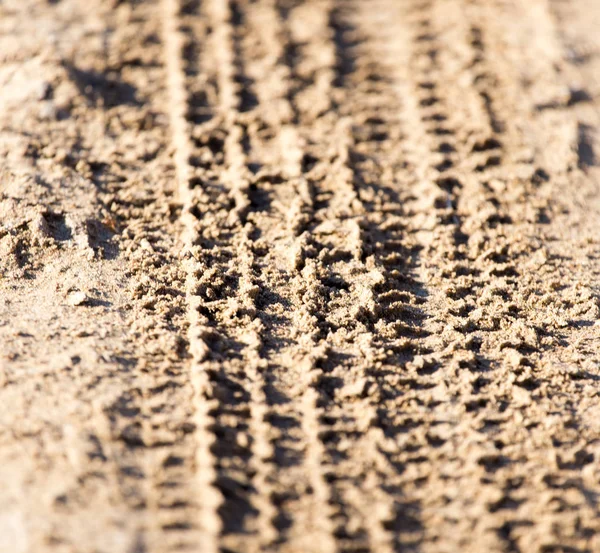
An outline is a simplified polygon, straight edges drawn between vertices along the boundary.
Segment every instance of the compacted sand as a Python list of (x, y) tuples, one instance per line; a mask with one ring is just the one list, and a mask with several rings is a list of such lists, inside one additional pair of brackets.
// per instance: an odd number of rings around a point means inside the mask
[(598, 131), (600, 123), (600, 4), (595, 0), (6, 0), (0, 4), (0, 552), (5, 553), (88, 553), (253, 552), (314, 553), (468, 552), (579, 553), (600, 551), (600, 180)]

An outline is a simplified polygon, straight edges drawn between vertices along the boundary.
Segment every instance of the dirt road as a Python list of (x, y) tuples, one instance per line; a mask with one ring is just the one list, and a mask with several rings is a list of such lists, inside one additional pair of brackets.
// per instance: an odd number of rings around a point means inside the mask
[(47, 0), (5, 0), (0, 8), (0, 553), (279, 552), (283, 553), (502, 552), (549, 553), (600, 552), (600, 142), (600, 4), (594, 0)]

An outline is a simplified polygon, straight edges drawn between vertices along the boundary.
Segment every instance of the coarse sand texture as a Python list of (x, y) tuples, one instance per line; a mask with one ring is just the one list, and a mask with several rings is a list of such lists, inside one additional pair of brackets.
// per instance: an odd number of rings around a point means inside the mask
[(6, 0), (0, 3), (0, 553), (600, 553), (600, 1), (588, 0)]

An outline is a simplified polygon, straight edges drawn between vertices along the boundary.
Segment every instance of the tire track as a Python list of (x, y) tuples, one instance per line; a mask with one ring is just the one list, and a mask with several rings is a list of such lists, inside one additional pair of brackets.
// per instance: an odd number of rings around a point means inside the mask
[[(492, 70), (487, 61), (487, 41), (495, 40), (493, 51), (500, 52), (500, 38), (487, 35), (494, 26), (477, 18), (480, 14), (453, 3), (424, 3), (396, 16), (387, 15), (388, 20), (405, 21), (405, 26), (394, 27), (399, 47), (393, 50), (394, 67), (403, 67), (396, 56), (412, 52), (404, 61), (407, 72), (396, 72), (406, 125), (413, 172), (420, 177), (414, 188), (418, 199), (410, 207), (420, 228), (426, 224), (437, 231), (430, 238), (420, 230), (425, 248), (420, 254), (422, 275), (431, 297), (424, 309), (432, 314), (425, 328), (441, 337), (441, 344), (430, 348), (443, 351), (441, 358), (426, 356), (422, 362), (434, 363), (430, 368), (433, 374), (448, 372), (435, 389), (435, 396), (460, 398), (467, 412), (460, 417), (482, 419), (481, 434), (495, 438), (491, 449), (489, 440), (471, 448), (470, 455), (488, 473), (489, 492), (500, 499), (487, 502), (478, 492), (467, 498), (465, 492), (449, 501), (448, 515), (434, 496), (435, 483), (426, 484), (427, 497), (408, 480), (403, 488), (422, 498), (423, 516), (446, 516), (455, 523), (454, 508), (463, 509), (462, 524), (471, 537), (455, 543), (458, 548), (475, 543), (477, 548), (515, 548), (520, 526), (530, 524), (517, 507), (524, 504), (522, 483), (506, 477), (512, 443), (523, 443), (523, 437), (506, 431), (506, 426), (491, 415), (499, 400), (504, 409), (528, 403), (531, 391), (537, 389), (526, 366), (535, 367), (552, 326), (541, 329), (535, 315), (515, 311), (509, 300), (520, 294), (529, 294), (536, 285), (524, 278), (525, 256), (537, 251), (538, 242), (519, 238), (536, 220), (521, 208), (533, 206), (543, 215), (549, 203), (535, 190), (548, 174), (523, 152), (523, 131), (513, 125), (524, 118), (521, 102), (511, 111), (496, 92), (504, 90), (493, 71), (501, 71), (507, 64), (495, 57)], [(445, 477), (458, 479), (468, 489), (478, 489), (479, 470), (466, 464)], [(445, 440), (431, 432), (431, 440), (441, 452), (439, 471), (454, 464), (453, 452), (446, 449)], [(469, 513), (468, 502), (485, 509), (488, 529), (478, 527), (479, 515)], [(429, 528), (426, 539), (452, 541), (454, 537)], [(439, 223), (430, 220), (431, 202), (432, 198)], [(412, 35), (414, 43), (409, 46), (402, 39)], [(507, 173), (517, 175), (512, 181), (504, 180)], [(503, 192), (516, 195), (506, 202)], [(512, 390), (503, 384), (507, 379), (513, 383)], [(498, 296), (510, 303), (498, 305)], [(497, 16), (491, 8), (485, 16)], [(430, 426), (423, 418), (419, 426)], [(510, 97), (520, 94), (511, 90)], [(460, 333), (453, 336), (452, 327)], [(411, 183), (410, 173), (404, 178)]]
[[(182, 279), (177, 269), (171, 271), (173, 243), (164, 227), (172, 229), (172, 212), (176, 208), (169, 200), (173, 193), (169, 186), (146, 174), (146, 166), (158, 165), (161, 172), (167, 169), (161, 155), (165, 144), (154, 139), (156, 124), (153, 103), (163, 96), (163, 66), (151, 56), (156, 52), (155, 38), (159, 29), (153, 17), (156, 5), (152, 4), (106, 16), (107, 29), (118, 28), (113, 37), (108, 30), (105, 39), (107, 74), (114, 72), (125, 81), (127, 76), (139, 85), (140, 113), (118, 109), (129, 102), (129, 88), (114, 77), (114, 83), (101, 81), (93, 88), (106, 110), (107, 134), (118, 129), (126, 121), (147, 129), (147, 136), (140, 134), (143, 152), (133, 159), (123, 153), (129, 145), (126, 139), (119, 142), (111, 160), (104, 161), (93, 155), (85, 156), (77, 165), (77, 170), (92, 180), (113, 212), (113, 226), (124, 225), (126, 239), (120, 243), (132, 260), (133, 283), (130, 292), (134, 305), (140, 305), (130, 331), (138, 345), (147, 353), (132, 372), (131, 381), (113, 403), (104, 407), (101, 412), (109, 421), (111, 438), (117, 442), (111, 446), (99, 442), (99, 449), (112, 450), (119, 460), (118, 476), (124, 495), (134, 508), (142, 512), (142, 524), (135, 539), (140, 548), (170, 550), (183, 547), (193, 539), (193, 526), (190, 519), (195, 507), (188, 494), (191, 443), (189, 437), (190, 420), (185, 406), (190, 392), (183, 372), (180, 305)], [(82, 80), (81, 86), (95, 74), (71, 67), (72, 78)], [(141, 170), (140, 180), (128, 187), (131, 172)], [(158, 267), (167, 267), (154, 273), (155, 282), (148, 281), (147, 272)], [(150, 44), (154, 45), (149, 56), (139, 52)], [(122, 17), (130, 24), (120, 28), (115, 21)], [(122, 55), (125, 43), (130, 45), (129, 57)], [(127, 366), (127, 358), (115, 359)], [(160, 340), (156, 338), (162, 332), (167, 334)]]
[[(322, 445), (318, 437), (320, 426), (313, 388), (307, 386), (304, 391), (289, 395), (290, 374), (295, 374), (300, 382), (306, 381), (305, 368), (296, 364), (307, 356), (305, 345), (292, 346), (300, 335), (290, 319), (290, 328), (276, 329), (277, 343), (263, 345), (263, 355), (271, 367), (268, 396), (272, 404), (272, 421), (279, 434), (274, 440), (276, 459), (280, 462), (275, 497), (279, 511), (276, 522), (279, 533), (278, 542), (285, 548), (289, 545), (290, 549), (336, 551), (330, 521), (330, 491), (324, 476)], [(280, 75), (285, 79), (278, 88), (278, 109), (274, 118), (263, 117), (263, 121), (274, 126), (264, 133), (270, 143), (273, 130), (278, 134), (274, 147), (276, 152), (273, 166), (282, 165), (282, 175), (268, 163), (264, 169), (264, 175), (257, 184), (273, 182), (269, 189), (273, 195), (272, 206), (276, 212), (268, 214), (263, 211), (257, 222), (261, 238), (274, 246), (269, 257), (263, 261), (263, 274), (267, 279), (263, 289), (273, 291), (272, 297), (275, 303), (266, 305), (261, 317), (272, 335), (274, 322), (282, 318), (276, 304), (296, 303), (293, 282), (287, 272), (273, 271), (268, 268), (277, 264), (294, 269), (302, 261), (298, 259), (302, 230), (311, 217), (314, 203), (312, 185), (303, 174), (303, 140), (300, 136), (301, 130), (288, 124), (291, 119), (298, 120), (301, 112), (294, 101), (298, 89), (293, 83), (294, 69), (286, 64), (290, 61), (286, 54), (292, 49), (280, 17), (281, 13), (274, 2), (266, 1), (247, 11), (248, 23), (257, 34), (257, 42), (265, 43), (263, 63), (269, 64), (269, 70), (256, 71), (264, 78), (256, 77), (255, 82), (259, 98), (267, 99), (272, 90), (272, 80), (263, 76)], [(298, 486), (299, 481), (312, 490), (313, 498), (308, 502), (289, 490)], [(297, 449), (300, 441), (296, 436), (290, 440), (290, 432), (286, 428), (300, 430), (307, 439), (306, 452)], [(262, 36), (260, 23), (266, 20), (273, 34)], [(307, 540), (308, 536), (315, 536), (315, 540)]]
[[(309, 315), (321, 329), (314, 347), (318, 347), (327, 330), (330, 336), (323, 342), (329, 352), (318, 365), (321, 420), (326, 421), (321, 432), (325, 457), (333, 468), (332, 487), (335, 506), (336, 534), (341, 550), (364, 550), (374, 543), (380, 548), (391, 549), (394, 539), (389, 531), (390, 521), (395, 515), (391, 499), (384, 494), (375, 492), (381, 502), (381, 509), (373, 514), (360, 499), (364, 492), (358, 476), (340, 476), (357, 472), (357, 466), (364, 464), (351, 453), (361, 441), (369, 425), (368, 418), (355, 413), (347, 398), (342, 412), (333, 395), (359, 396), (369, 383), (366, 379), (366, 367), (355, 370), (356, 363), (368, 365), (372, 361), (367, 354), (358, 352), (349, 344), (361, 332), (340, 327), (339, 322), (348, 312), (349, 305), (355, 307), (351, 318), (363, 318), (373, 307), (373, 285), (386, 280), (378, 271), (364, 263), (366, 244), (359, 223), (366, 211), (354, 183), (361, 176), (356, 174), (352, 123), (359, 124), (349, 119), (326, 127), (324, 141), (331, 152), (332, 163), (316, 161), (313, 173), (315, 195), (326, 198), (310, 213), (315, 220), (309, 227), (315, 237), (306, 242), (296, 257), (295, 265), (304, 277), (317, 280), (312, 284), (313, 306)], [(329, 70), (335, 77), (330, 80), (340, 86), (351, 76), (354, 61), (349, 39), (345, 35), (350, 29), (339, 8), (328, 19), (332, 28), (331, 37), (336, 39), (338, 53), (324, 58), (332, 62)], [(366, 447), (361, 453), (368, 452), (367, 459), (383, 464), (389, 475), (391, 467), (378, 453), (372, 454), (382, 440), (377, 438), (373, 447)], [(335, 91), (336, 107), (342, 113), (349, 109), (351, 100)], [(351, 280), (356, 281), (365, 273), (367, 282), (349, 291), (346, 283)], [(360, 131), (367, 139), (377, 135), (376, 130), (365, 124)], [(365, 332), (360, 340), (368, 350), (373, 337), (372, 332)], [(380, 231), (375, 225), (369, 232), (369, 238), (374, 238)], [(310, 248), (319, 252), (316, 264), (311, 259)], [(376, 156), (368, 149), (365, 157), (371, 164)], [(370, 119), (358, 102), (361, 119)], [(341, 300), (333, 300), (333, 294), (349, 294)], [(367, 104), (377, 101), (374, 94), (367, 97)], [(343, 75), (335, 76), (335, 67), (343, 69)], [(382, 312), (389, 314), (391, 323), (393, 312), (389, 309)], [(396, 332), (407, 329), (398, 324)], [(340, 234), (335, 229), (344, 229)], [(342, 335), (332, 337), (336, 332)]]
[[(487, 92), (479, 80), (474, 91), (464, 90), (460, 80), (460, 65), (452, 57), (454, 45), (459, 53), (469, 52), (469, 33), (456, 36), (462, 26), (450, 28), (448, 18), (452, 21), (452, 7), (435, 3), (424, 3), (411, 14), (397, 14), (411, 27), (396, 31), (398, 36), (412, 36), (413, 43), (408, 50), (412, 58), (405, 59), (408, 71), (399, 75), (407, 122), (407, 143), (412, 148), (419, 143), (428, 145), (429, 152), (414, 151), (409, 159), (421, 159), (421, 167), (416, 166), (420, 179), (417, 190), (419, 203), (413, 203), (413, 212), (435, 233), (420, 233), (426, 240), (420, 256), (423, 271), (421, 278), (427, 282), (431, 298), (426, 310), (432, 314), (426, 328), (440, 336), (442, 343), (431, 347), (431, 351), (442, 350), (442, 357), (421, 357), (422, 370), (436, 374), (438, 381), (433, 398), (444, 398), (448, 387), (453, 390), (452, 395), (465, 403), (467, 417), (487, 405), (486, 392), (478, 392), (477, 382), (493, 383), (498, 377), (484, 367), (489, 364), (487, 353), (476, 343), (456, 346), (451, 332), (439, 327), (460, 316), (466, 299), (480, 297), (482, 284), (475, 264), (468, 263), (473, 226), (482, 230), (483, 224), (473, 225), (468, 199), (481, 197), (481, 185), (476, 173), (486, 171), (490, 158), (487, 151), (501, 148), (502, 144), (498, 133), (503, 133), (503, 126), (494, 112)], [(434, 402), (434, 416), (425, 418), (417, 414), (427, 439), (436, 448), (430, 453), (429, 462), (441, 466), (452, 467), (454, 454), (444, 446), (452, 442), (452, 433), (436, 431), (431, 422), (436, 419)], [(491, 532), (476, 533), (468, 538), (444, 534), (440, 535), (432, 527), (426, 540), (442, 539), (459, 548), (471, 543), (478, 547), (496, 547), (499, 543)], [(440, 498), (435, 498), (435, 484), (426, 477), (422, 492), (414, 482), (406, 482), (406, 488), (422, 498), (424, 515), (431, 516), (433, 508), (443, 517), (445, 510), (439, 507)], [(497, 331), (484, 317), (471, 327), (460, 327), (462, 341), (470, 332), (477, 341), (480, 331)], [(468, 465), (457, 469), (453, 476), (470, 489), (466, 482), (478, 476)], [(470, 57), (475, 64), (481, 63), (481, 37), (475, 33), (474, 52)], [(473, 448), (473, 459), (491, 459), (487, 445), (479, 450)], [(490, 209), (478, 212), (498, 219), (497, 201)], [(474, 390), (460, 383), (470, 372), (473, 376)], [(461, 303), (448, 312), (446, 295)], [(465, 504), (462, 522), (468, 528), (470, 514)], [(473, 158), (480, 153), (488, 158), (481, 167)], [(443, 291), (447, 277), (458, 287)], [(492, 151), (494, 162), (491, 166), (501, 163), (501, 157)], [(428, 218), (430, 212), (437, 213), (437, 223)], [(485, 221), (485, 228), (494, 227), (492, 218)], [(506, 270), (501, 265), (493, 264), (492, 271)], [(467, 122), (474, 127), (469, 136), (469, 127), (462, 123)], [(481, 501), (476, 496), (465, 501)], [(455, 499), (460, 505), (463, 500), (460, 496)], [(447, 92), (456, 90), (454, 98)], [(439, 448), (439, 456), (433, 452)]]
[[(326, 327), (333, 328), (328, 318), (330, 307), (326, 307), (333, 286), (338, 282), (344, 287), (344, 281), (332, 271), (325, 269), (326, 264), (348, 259), (348, 248), (343, 244), (344, 238), (360, 231), (353, 221), (345, 220), (356, 197), (347, 165), (348, 150), (344, 146), (348, 139), (336, 129), (330, 127), (328, 107), (322, 107), (320, 112), (306, 111), (299, 102), (297, 110), (299, 121), (308, 121), (315, 116), (323, 120), (324, 135), (317, 140), (312, 132), (312, 139), (321, 147), (326, 144), (335, 160), (333, 164), (314, 158), (313, 166), (306, 175), (311, 181), (310, 189), (303, 196), (313, 196), (300, 201), (304, 208), (297, 208), (295, 212), (303, 215), (304, 223), (300, 228), (306, 229), (297, 244), (292, 267), (299, 273), (295, 287), (301, 290), (308, 286), (308, 291), (297, 300), (301, 306), (308, 300), (308, 312), (303, 307), (298, 324), (303, 320), (313, 321), (311, 349), (324, 351), (317, 359), (306, 361), (313, 386), (304, 392), (304, 404), (313, 408), (304, 414), (304, 419), (315, 422), (305, 425), (306, 430), (315, 425), (317, 440), (311, 450), (319, 452), (322, 460), (313, 462), (323, 475), (313, 477), (313, 481), (321, 482), (324, 475), (331, 483), (325, 487), (313, 485), (318, 492), (334, 509), (329, 511), (335, 525), (329, 530), (337, 537), (339, 550), (360, 547), (356, 537), (364, 533), (364, 529), (348, 530), (353, 525), (360, 524), (363, 517), (348, 479), (338, 477), (341, 471), (340, 458), (346, 457), (332, 439), (337, 428), (345, 439), (355, 432), (353, 418), (348, 412), (342, 419), (331, 397), (333, 390), (330, 385), (335, 379), (326, 374), (338, 363), (332, 360), (330, 339), (324, 339)], [(298, 66), (311, 67), (309, 83), (313, 82), (318, 94), (335, 97), (333, 86), (341, 60), (336, 56), (335, 41), (340, 39), (340, 29), (332, 27), (334, 5), (322, 4), (322, 15), (311, 12), (312, 20), (326, 25), (330, 28), (308, 35), (321, 42), (317, 48), (313, 48), (312, 43), (304, 43), (297, 48)], [(327, 219), (332, 230), (340, 224), (342, 235), (323, 229), (327, 244), (315, 240), (318, 226)], [(340, 151), (330, 145), (339, 138), (343, 139)], [(312, 62), (310, 57), (302, 59), (304, 55), (310, 56), (317, 51), (322, 54)], [(308, 83), (299, 94), (304, 94), (313, 89)], [(326, 138), (325, 134), (334, 130), (333, 140)], [(316, 207), (314, 197), (324, 198)], [(315, 264), (311, 259), (318, 251), (318, 259)], [(300, 25), (304, 14), (296, 14)], [(360, 255), (358, 251), (350, 251), (350, 256)], [(323, 36), (330, 38), (328, 43), (323, 42)], [(311, 249), (316, 252), (306, 254)], [(312, 409), (316, 410), (316, 419)]]
[[(322, 147), (326, 143), (334, 163), (314, 159), (307, 174), (311, 182), (294, 208), (292, 218), (298, 213), (304, 221), (299, 227), (310, 231), (301, 236), (293, 253), (292, 267), (303, 275), (296, 286), (301, 289), (310, 286), (313, 307), (311, 311), (302, 315), (297, 324), (304, 319), (313, 320), (317, 328), (312, 331), (314, 347), (319, 348), (326, 328), (332, 333), (339, 325), (340, 315), (347, 313), (347, 307), (341, 307), (334, 311), (326, 305), (331, 299), (330, 292), (340, 284), (342, 293), (345, 280), (368, 271), (361, 260), (364, 247), (360, 228), (356, 219), (364, 207), (359, 200), (353, 183), (355, 170), (350, 159), (353, 142), (348, 123), (327, 121), (328, 113), (321, 113), (323, 121), (323, 137), (315, 141)], [(319, 420), (327, 421), (317, 435), (324, 445), (316, 443), (315, 447), (327, 460), (327, 466), (334, 467), (334, 474), (344, 474), (344, 465), (351, 467), (356, 458), (347, 456), (348, 444), (354, 442), (365, 432), (360, 430), (359, 416), (340, 410), (330, 395), (343, 386), (334, 383), (350, 366), (342, 365), (327, 353), (317, 364), (325, 366), (328, 372), (317, 380)], [(334, 476), (331, 487), (336, 508), (332, 516), (336, 519), (336, 531), (341, 549), (366, 548), (369, 539), (380, 547), (390, 547), (393, 539), (385, 528), (389, 518), (395, 516), (392, 507), (383, 508), (373, 515), (361, 502), (361, 486), (352, 478)], [(335, 76), (335, 67), (352, 67), (352, 59), (344, 32), (348, 24), (342, 21), (338, 10), (335, 15), (316, 19), (329, 21), (332, 26), (331, 37), (331, 53), (323, 57), (329, 63), (314, 73), (332, 74), (331, 82), (342, 83), (351, 72), (344, 68), (344, 78)], [(372, 307), (368, 298), (373, 296), (371, 289), (358, 286), (354, 292), (358, 298), (358, 310)], [(360, 379), (354, 375), (338, 379), (349, 388), (360, 388)], [(344, 437), (344, 450), (339, 448), (334, 437), (337, 430)], [(340, 275), (330, 270), (325, 270), (324, 263), (336, 264), (340, 269)], [(310, 235), (316, 232), (325, 237), (326, 243), (319, 243)], [(374, 492), (388, 507), (393, 502), (384, 495)], [(352, 349), (342, 338), (344, 352), (347, 356)], [(340, 227), (345, 230), (340, 236), (324, 227), (331, 229)], [(366, 137), (377, 133), (367, 127), (363, 131)], [(306, 293), (298, 302), (303, 307), (307, 297)], [(339, 54), (335, 54), (334, 38), (338, 43)], [(297, 119), (302, 120), (307, 117), (300, 112)], [(317, 264), (311, 260), (319, 252)], [(324, 489), (320, 494), (325, 498), (329, 496)], [(316, 376), (324, 370), (317, 366)], [(324, 468), (323, 462), (314, 464)], [(321, 199), (316, 204), (312, 197)], [(340, 304), (344, 306), (350, 301), (346, 300)], [(376, 454), (379, 464), (382, 458)], [(349, 109), (349, 100), (344, 101)], [(375, 280), (382, 278), (374, 274)], [(368, 99), (374, 101), (374, 95)], [(357, 352), (351, 352), (353, 358)]]
[(186, 233), (184, 237), (187, 259), (186, 299), (188, 307), (188, 336), (192, 364), (189, 369), (191, 382), (194, 388), (194, 402), (197, 442), (195, 460), (198, 497), (202, 503), (200, 524), (202, 534), (198, 545), (208, 553), (218, 552), (218, 535), (222, 524), (216, 513), (223, 501), (221, 494), (215, 487), (216, 473), (216, 461), (211, 450), (215, 440), (209, 429), (215, 422), (210, 403), (205, 396), (214, 397), (214, 390), (208, 376), (205, 362), (209, 348), (204, 338), (211, 332), (206, 329), (206, 319), (198, 311), (198, 302), (196, 297), (198, 265), (193, 253), (193, 246), (197, 231), (193, 214), (196, 200), (191, 187), (193, 177), (190, 163), (193, 149), (188, 130), (188, 99), (185, 84), (185, 72), (183, 64), (184, 38), (181, 33), (178, 18), (181, 7), (177, 0), (163, 0), (165, 56), (167, 67), (167, 80), (171, 104), (171, 131), (174, 143), (174, 159), (180, 200), (183, 204), (182, 215)]
[[(397, 370), (428, 350), (421, 307), (424, 291), (416, 278), (415, 244), (405, 233), (401, 192), (396, 186), (395, 177), (400, 167), (395, 142), (402, 138), (397, 115), (400, 111), (393, 87), (379, 61), (378, 50), (365, 23), (368, 19), (360, 6), (354, 4), (346, 17), (341, 9), (338, 13), (338, 59), (345, 60), (338, 65), (348, 68), (344, 77), (349, 91), (338, 107), (344, 113), (347, 109), (351, 124), (347, 128), (347, 139), (336, 141), (344, 147), (345, 179), (354, 190), (354, 207), (357, 225), (351, 249), (358, 267), (344, 275), (344, 280), (356, 282), (362, 272), (365, 284), (357, 287), (350, 303), (356, 307), (353, 317), (362, 323), (359, 327), (361, 348), (353, 352), (358, 370), (354, 382), (346, 377), (340, 398), (365, 398), (356, 405), (365, 414), (357, 417), (359, 433), (356, 446), (348, 449), (358, 454), (351, 458), (350, 466), (363, 464), (364, 473), (371, 473), (372, 479), (368, 486), (354, 482), (359, 496), (374, 494), (378, 499), (379, 511), (373, 511), (363, 502), (357, 502), (368, 540), (363, 547), (369, 550), (397, 550), (411, 545), (411, 535), (419, 531), (418, 505), (403, 499), (402, 469), (398, 461), (399, 448), (394, 442), (398, 429), (403, 426), (382, 415), (381, 403), (391, 401), (390, 413), (399, 409), (398, 398), (405, 394), (397, 389), (400, 382), (409, 388), (431, 387), (413, 376), (400, 380), (402, 372)], [(349, 350), (354, 339), (344, 344)]]
[[(0, 336), (7, 339), (8, 369), (0, 371), (0, 391), (8, 399), (0, 430), (8, 494), (0, 503), (0, 535), (31, 530), (31, 546), (41, 550), (366, 553), (433, 550), (596, 551), (598, 534), (597, 396), (598, 257), (593, 208), (595, 92), (577, 83), (593, 83), (593, 49), (577, 50), (571, 62), (558, 41), (566, 27), (582, 25), (591, 0), (550, 5), (580, 22), (553, 21), (548, 1), (487, 3), (483, 0), (151, 0), (79, 7), (71, 0), (26, 9), (2, 8), (4, 32), (16, 25), (18, 49), (0, 35), (8, 64), (0, 147), (10, 171), (1, 198), (2, 318), (15, 316), (17, 332), (0, 320)], [(31, 298), (51, 297), (49, 330), (32, 329)], [(66, 358), (45, 362), (41, 343), (66, 350)], [(38, 92), (30, 88), (41, 68), (48, 76)], [(82, 274), (98, 287), (79, 289)]]
[[(258, 403), (265, 395), (265, 382), (263, 374), (267, 367), (261, 356), (262, 345), (260, 336), (263, 323), (257, 313), (256, 303), (265, 285), (253, 276), (257, 260), (253, 251), (260, 248), (256, 240), (265, 229), (255, 227), (252, 215), (261, 199), (259, 192), (260, 178), (270, 179), (268, 174), (255, 177), (248, 157), (253, 151), (253, 140), (247, 123), (243, 118), (246, 79), (236, 84), (236, 71), (245, 73), (241, 38), (229, 27), (240, 26), (246, 14), (240, 5), (231, 3), (231, 10), (216, 2), (207, 8), (215, 30), (214, 44), (222, 56), (216, 76), (219, 91), (217, 111), (219, 118), (216, 122), (197, 132), (197, 145), (209, 144), (214, 155), (203, 177), (194, 177), (193, 186), (206, 192), (212, 184), (205, 176), (214, 175), (223, 188), (215, 184), (212, 201), (200, 203), (191, 199), (189, 208), (196, 218), (194, 225), (203, 247), (193, 249), (195, 257), (204, 257), (204, 263), (194, 270), (199, 274), (200, 309), (210, 325), (213, 343), (208, 346), (208, 355), (214, 359), (209, 375), (220, 403), (211, 410), (213, 421), (211, 427), (218, 437), (213, 449), (216, 454), (214, 484), (221, 492), (222, 500), (217, 510), (220, 521), (219, 542), (222, 547), (235, 549), (262, 550), (276, 539), (275, 519), (278, 513), (272, 503), (269, 481), (273, 479), (270, 466), (273, 451), (268, 423), (269, 406)], [(208, 244), (208, 233), (214, 233), (214, 217), (219, 221), (216, 249)], [(230, 282), (219, 287), (214, 285), (215, 275), (228, 275)], [(179, 157), (192, 159), (201, 158), (203, 154), (188, 151)], [(232, 294), (228, 299), (218, 300), (225, 294)]]
[[(165, 176), (170, 172), (159, 112), (164, 93), (164, 76), (157, 36), (160, 26), (155, 17), (156, 2), (114, 9), (96, 4), (85, 10), (67, 2), (55, 18), (63, 31), (48, 49), (44, 65), (50, 80), (44, 83), (44, 111), (34, 104), (31, 129), (21, 130), (29, 143), (22, 158), (30, 157), (45, 191), (35, 201), (45, 206), (39, 218), (41, 233), (32, 246), (46, 267), (60, 268), (57, 288), (46, 292), (44, 315), (60, 321), (51, 339), (39, 339), (69, 352), (68, 364), (56, 372), (52, 364), (61, 361), (51, 350), (44, 355), (49, 372), (36, 360), (40, 375), (51, 374), (52, 384), (27, 379), (40, 390), (28, 400), (46, 410), (42, 419), (31, 409), (25, 418), (35, 427), (43, 420), (53, 421), (52, 439), (38, 445), (29, 457), (50, 459), (50, 447), (64, 460), (35, 469), (40, 482), (31, 497), (45, 509), (38, 524), (35, 513), (40, 507), (25, 507), (32, 527), (26, 529), (31, 548), (99, 550), (110, 546), (117, 550), (171, 551), (192, 542), (194, 505), (188, 490), (192, 450), (188, 405), (190, 390), (184, 369), (182, 278), (176, 260), (173, 190)], [(61, 299), (61, 288), (77, 290), (86, 301), (73, 307)], [(41, 393), (57, 400), (56, 408), (34, 398)], [(21, 490), (22, 498), (30, 494), (32, 486)], [(82, 33), (87, 39), (78, 44)]]
[[(226, 194), (233, 200), (233, 208), (221, 224), (223, 228), (230, 226), (241, 228), (237, 225), (244, 225), (244, 234), (249, 237), (267, 235), (273, 227), (254, 224), (254, 211), (260, 203), (261, 196), (258, 189), (259, 181), (255, 186), (251, 184), (252, 176), (247, 157), (248, 153), (253, 151), (254, 140), (245, 121), (241, 122), (238, 116), (241, 103), (237, 92), (231, 82), (235, 73), (234, 64), (241, 64), (241, 60), (235, 61), (242, 47), (234, 45), (239, 38), (229, 31), (221, 31), (216, 38), (217, 47), (223, 56), (219, 65), (221, 69), (217, 76), (220, 93), (220, 106), (226, 133), (223, 145), (224, 156), (220, 179), (225, 185)], [(248, 483), (239, 490), (234, 483), (234, 490), (223, 490), (225, 499), (220, 509), (220, 514), (223, 521), (223, 539), (233, 547), (242, 528), (247, 527), (245, 522), (240, 523), (240, 519), (260, 519), (262, 514), (250, 511), (245, 515), (240, 512), (241, 505), (234, 502), (243, 496), (250, 503), (257, 490), (246, 489), (251, 476), (246, 473), (240, 481)], [(309, 448), (312, 467), (307, 470), (315, 476), (308, 476), (315, 489), (316, 501), (321, 503), (328, 500), (327, 486), (319, 475), (319, 452), (322, 446), (316, 445)], [(217, 6), (212, 15), (215, 19), (214, 28), (235, 22), (240, 23), (245, 19), (245, 11), (237, 4), (235, 12), (221, 11), (222, 6)], [(310, 432), (314, 418), (306, 406), (311, 405), (310, 391), (303, 395), (304, 412), (300, 416), (306, 421), (299, 426)], [(225, 453), (221, 451), (221, 456), (230, 457), (233, 464), (243, 462), (237, 468), (241, 474), (244, 470), (244, 466), (251, 464), (250, 457), (241, 457), (240, 452)], [(276, 365), (282, 364), (282, 368), (290, 369), (289, 360), (297, 357), (297, 353), (287, 351), (277, 355)], [(213, 323), (220, 334), (240, 333), (228, 328), (227, 319), (219, 317)], [(228, 473), (223, 463), (218, 462), (217, 473), (217, 486), (222, 488), (225, 483), (219, 481), (219, 475)], [(263, 289), (278, 289), (289, 297), (290, 292), (283, 289), (275, 280)], [(243, 341), (238, 334), (230, 338), (242, 348), (240, 354), (245, 358)], [(240, 392), (250, 389), (250, 382), (239, 381)], [(265, 358), (273, 359), (275, 352), (264, 346)], [(236, 519), (228, 518), (228, 503), (235, 509)], [(243, 294), (243, 279), (239, 278), (235, 287)], [(199, 217), (199, 211), (203, 207), (196, 205), (196, 216)], [(341, 512), (342, 520), (347, 522), (348, 516)], [(260, 339), (255, 336), (252, 343), (260, 343)], [(242, 294), (240, 302), (244, 306), (246, 302)], [(254, 310), (247, 306), (251, 316), (255, 314)], [(238, 430), (229, 426), (228, 428), (233, 434)], [(338, 531), (345, 532), (343, 522)], [(267, 172), (262, 178), (268, 181), (269, 177)], [(222, 273), (227, 272), (227, 267), (223, 266)], [(228, 496), (227, 491), (234, 496), (233, 500)], [(232, 258), (241, 254), (230, 253)], [(226, 239), (231, 240), (232, 235), (228, 234)], [(342, 504), (341, 495), (337, 500)], [(328, 531), (324, 527), (325, 537)], [(258, 286), (257, 295), (261, 292)], [(221, 418), (217, 415), (217, 423)]]
[[(266, 362), (261, 357), (261, 334), (263, 326), (257, 314), (256, 302), (261, 290), (261, 284), (254, 276), (256, 261), (254, 252), (256, 228), (252, 224), (254, 173), (261, 166), (248, 157), (253, 154), (252, 141), (248, 125), (241, 115), (255, 107), (256, 101), (244, 61), (245, 13), (240, 4), (233, 2), (226, 4), (217, 2), (210, 5), (210, 15), (217, 33), (215, 45), (222, 55), (218, 70), (219, 102), (226, 137), (223, 145), (224, 163), (221, 179), (233, 204), (226, 224), (233, 227), (243, 238), (241, 243), (235, 244), (229, 255), (239, 268), (236, 303), (232, 305), (233, 311), (223, 313), (226, 318), (219, 321), (219, 328), (225, 330), (242, 348), (239, 353), (246, 362), (246, 377), (242, 376), (245, 369), (229, 370), (238, 377), (236, 383), (242, 394), (248, 394), (247, 405), (249, 420), (245, 425), (253, 434), (239, 432), (239, 423), (227, 423), (227, 414), (222, 419), (225, 430), (237, 434), (237, 442), (245, 452), (241, 454), (234, 449), (229, 453), (231, 466), (220, 464), (222, 477), (218, 484), (230, 488), (224, 490), (225, 501), (220, 512), (223, 523), (223, 543), (235, 549), (240, 547), (243, 532), (249, 532), (253, 537), (245, 543), (248, 550), (262, 550), (272, 542), (276, 533), (273, 521), (277, 513), (272, 503), (269, 481), (272, 477), (269, 462), (273, 452), (268, 421), (269, 405), (256, 403), (260, 399), (265, 399), (265, 382), (262, 374), (266, 368)], [(233, 327), (226, 320), (232, 316), (238, 318)]]

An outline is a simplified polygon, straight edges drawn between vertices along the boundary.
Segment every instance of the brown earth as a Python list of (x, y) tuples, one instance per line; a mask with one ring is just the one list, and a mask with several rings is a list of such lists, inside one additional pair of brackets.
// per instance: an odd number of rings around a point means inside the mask
[(315, 553), (468, 552), (579, 553), (600, 551), (600, 140), (600, 4), (595, 0), (37, 0), (5, 0), (0, 6), (0, 547), (1, 553), (75, 553), (250, 552)]

